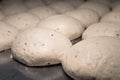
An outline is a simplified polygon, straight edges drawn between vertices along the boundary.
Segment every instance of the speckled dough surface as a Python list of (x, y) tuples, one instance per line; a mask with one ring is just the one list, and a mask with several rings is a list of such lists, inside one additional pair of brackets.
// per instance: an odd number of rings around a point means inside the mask
[(46, 29), (36, 28), (32, 28), (28, 29), (20, 33), (14, 41), (12, 47), (13, 54), (12, 54), (14, 58), (23, 63), (29, 66), (45, 66), (55, 64), (57, 64), (61, 62), (61, 58), (62, 58), (64, 54), (62, 54), (62, 50), (63, 51), (71, 47), (72, 45), (69, 39), (67, 38), (63, 35), (54, 31)]
[(120, 59), (120, 43), (120, 39), (116, 38), (108, 37), (95, 37), (97, 38), (92, 38), (84, 40), (74, 45), (72, 48), (65, 51), (66, 55), (63, 59), (62, 64), (64, 69), (67, 74), (76, 80), (119, 80), (120, 78), (120, 63), (119, 65)]

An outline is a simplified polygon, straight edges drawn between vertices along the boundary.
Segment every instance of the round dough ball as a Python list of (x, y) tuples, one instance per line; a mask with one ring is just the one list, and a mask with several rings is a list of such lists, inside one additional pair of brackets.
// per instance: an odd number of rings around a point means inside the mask
[(16, 3), (8, 5), (3, 5), (2, 10), (4, 14), (8, 16), (13, 15), (24, 12), (28, 10), (26, 6), (22, 3), (20, 3), (14, 4)]
[(111, 12), (107, 14), (102, 17), (101, 22), (109, 22), (112, 23), (110, 22), (120, 23), (120, 12)]
[(84, 3), (78, 7), (81, 8), (85, 8), (90, 9), (95, 11), (100, 15), (98, 16), (103, 16), (104, 15), (110, 11), (110, 8), (107, 6), (103, 4), (95, 2), (85, 2), (87, 3)]
[(120, 59), (120, 39), (116, 38), (108, 37), (95, 37), (97, 38), (92, 38), (84, 40), (76, 44), (71, 48), (65, 51), (64, 53), (67, 53), (64, 56), (62, 63), (64, 69), (67, 74), (76, 80), (120, 80), (120, 63), (119, 65)]
[(110, 23), (95, 23), (97, 24), (93, 24), (88, 27), (85, 31), (82, 36), (82, 39), (85, 39), (93, 37), (106, 36), (108, 36), (120, 38), (120, 24)]
[(50, 65), (57, 64), (61, 62), (61, 58), (63, 57), (62, 51), (63, 51), (71, 47), (72, 45), (69, 39), (65, 37), (65, 36), (55, 31), (47, 29), (37, 28), (31, 28), (29, 29), (28, 29), (20, 33), (16, 38), (13, 43), (12, 48), (13, 54), (12, 54), (14, 58), (23, 63), (29, 66), (45, 66)]
[(65, 1), (63, 0), (43, 0), (44, 4), (49, 5), (55, 2), (60, 1)]
[(73, 6), (68, 3), (69, 2), (61, 1), (57, 1), (55, 2), (50, 4), (49, 7), (55, 10), (56, 12), (62, 14), (60, 13), (64, 13), (68, 11), (74, 10)]
[(103, 4), (110, 7), (111, 5), (111, 4), (110, 0), (88, 0), (88, 2), (95, 2)]
[(29, 12), (34, 15), (40, 18), (41, 20), (56, 14), (56, 11), (46, 6), (41, 6), (43, 7), (37, 7), (30, 10)]
[(16, 36), (18, 32), (16, 29), (5, 23), (0, 21), (0, 51), (6, 50), (10, 48), (12, 43)]
[(63, 34), (71, 40), (75, 39), (81, 36), (84, 30), (84, 27), (81, 26), (81, 22), (78, 20), (69, 16), (63, 15), (56, 15), (52, 16), (41, 21), (38, 25), (40, 27), (41, 27), (54, 30)]
[(65, 0), (69, 2), (67, 3), (69, 3), (76, 8), (85, 2), (83, 1), (85, 0)]
[(25, 0), (25, 4), (28, 8), (32, 9), (30, 8), (34, 8), (40, 6), (45, 6), (45, 5), (42, 0), (34, 0), (36, 1), (32, 0)]
[(66, 13), (65, 14), (75, 18), (79, 20), (80, 20), (80, 21), (82, 24), (82, 26), (87, 27), (92, 24), (98, 22), (99, 18), (100, 18), (98, 14), (94, 11), (89, 9), (79, 9), (71, 11), (70, 11)]
[(5, 23), (6, 22), (14, 27), (19, 30), (20, 30), (20, 31), (30, 27), (36, 27), (36, 26), (39, 22), (40, 21), (39, 18), (36, 17), (29, 13), (19, 13), (21, 14), (11, 15), (13, 16), (9, 16), (5, 19)]

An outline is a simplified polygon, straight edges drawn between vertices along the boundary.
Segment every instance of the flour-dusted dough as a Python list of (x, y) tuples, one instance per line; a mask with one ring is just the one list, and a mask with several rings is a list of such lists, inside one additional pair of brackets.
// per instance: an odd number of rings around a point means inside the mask
[(75, 39), (81, 36), (84, 30), (84, 27), (82, 27), (81, 22), (78, 20), (69, 16), (63, 15), (55, 15), (53, 16), (52, 16), (48, 18), (45, 19), (39, 23), (38, 27), (41, 27), (54, 30), (63, 34), (71, 40)]
[(116, 23), (120, 23), (120, 12), (119, 11), (117, 12), (111, 12), (105, 15), (101, 18), (101, 22), (107, 22), (112, 23), (110, 22), (114, 23), (112, 22)]
[(34, 0), (36, 1), (32, 0), (25, 0), (24, 4), (25, 2), (25, 4), (29, 9), (34, 8), (40, 6), (45, 6), (45, 5), (42, 0)]
[(19, 13), (21, 14), (11, 15), (13, 16), (8, 16), (5, 20), (5, 22), (11, 25), (17, 29), (21, 31), (22, 30), (26, 29), (30, 27), (36, 27), (36, 26), (39, 22), (40, 21), (38, 17), (37, 19), (37, 17), (32, 15), (33, 14), (27, 13)]
[(97, 23), (98, 22), (100, 17), (95, 11), (88, 9), (78, 9), (76, 10), (70, 11), (66, 13), (65, 14), (75, 18), (79, 20), (80, 20), (80, 21), (84, 27), (88, 27), (90, 25), (94, 23)]
[(88, 27), (84, 32), (82, 36), (83, 40), (84, 39), (95, 37), (104, 36), (108, 36), (120, 38), (120, 24), (112, 23), (95, 23), (97, 24), (93, 24)]
[(56, 12), (62, 14), (60, 13), (64, 13), (68, 11), (74, 10), (74, 7), (69, 3), (65, 1), (57, 1), (55, 2), (50, 4), (49, 7), (55, 10)]
[(28, 10), (27, 6), (26, 6), (22, 3), (15, 3), (13, 4), (3, 5), (2, 8), (3, 13), (7, 16), (13, 15), (25, 12)]
[(40, 20), (44, 19), (51, 16), (56, 14), (56, 11), (52, 9), (47, 6), (39, 6), (41, 7), (37, 7), (30, 10), (29, 12), (34, 15), (38, 17), (39, 19), (40, 17)]
[(92, 38), (84, 40), (76, 44), (70, 49), (66, 51), (65, 52), (66, 55), (63, 56), (65, 56), (62, 61), (62, 64), (64, 69), (67, 74), (76, 80), (120, 80), (120, 63), (120, 39), (116, 38), (108, 37), (95, 37), (97, 38)]
[(103, 4), (95, 2), (85, 2), (87, 3), (84, 3), (78, 7), (81, 8), (85, 8), (90, 9), (95, 11), (100, 15), (98, 16), (103, 16), (104, 15), (110, 11), (110, 8), (107, 6)]
[(20, 33), (16, 38), (13, 43), (12, 48), (13, 53), (12, 54), (14, 58), (23, 63), (29, 66), (45, 66), (50, 65), (57, 64), (61, 62), (61, 59), (63, 56), (62, 50), (63, 51), (71, 47), (72, 45), (69, 39), (67, 38), (63, 35), (55, 31), (47, 29), (37, 28), (31, 28), (29, 29), (28, 29)]
[(11, 45), (15, 38), (18, 33), (18, 31), (16, 29), (9, 25), (1, 21), (0, 22), (0, 51), (6, 50), (11, 48)]

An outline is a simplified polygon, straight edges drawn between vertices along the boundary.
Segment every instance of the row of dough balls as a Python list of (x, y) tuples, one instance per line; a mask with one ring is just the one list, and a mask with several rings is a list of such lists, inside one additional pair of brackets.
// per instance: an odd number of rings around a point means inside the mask
[[(13, 27), (19, 31), (17, 32), (21, 32), (21, 31), (31, 27), (34, 27), (39, 26), (55, 30), (57, 30), (57, 31), (62, 33), (66, 36), (71, 40), (72, 40), (81, 36), (82, 32), (84, 31), (84, 27), (82, 27), (81, 23), (76, 19), (73, 18), (69, 16), (69, 17), (65, 15), (56, 15), (54, 14), (56, 14), (56, 12), (48, 7), (42, 6), (41, 8), (40, 6), (29, 10), (29, 12), (26, 12), (13, 15), (8, 16), (2, 21), (6, 21), (5, 22)], [(96, 12), (92, 11), (88, 9), (81, 9), (79, 12), (79, 9), (77, 14), (81, 13), (81, 14), (77, 16), (80, 16), (79, 20), (81, 20), (82, 24), (86, 25), (90, 25), (90, 24), (98, 22), (99, 17)], [(86, 17), (87, 21), (83, 19), (85, 18), (83, 17), (82, 19), (82, 16), (84, 16)], [(8, 2), (6, 1), (7, 2), (3, 2), (6, 6)], [(6, 43), (10, 46), (12, 44), (10, 43)], [(9, 47), (5, 45), (6, 46), (1, 46), (1, 48), (4, 47)], [(43, 19), (46, 18), (45, 20), (41, 21), (41, 19)], [(11, 43), (14, 40), (10, 40)], [(7, 49), (7, 48), (3, 49), (0, 51)], [(7, 10), (10, 12), (13, 12), (11, 11)], [(7, 34), (6, 30), (5, 33), (6, 34)], [(14, 35), (13, 35), (14, 37), (16, 36)], [(16, 8), (15, 5), (14, 7)], [(56, 16), (51, 16), (54, 15)], [(88, 15), (93, 15), (91, 16)], [(49, 17), (50, 15), (51, 17)], [(94, 17), (95, 15), (95, 19)], [(74, 27), (74, 31), (73, 29)], [(3, 29), (2, 31), (4, 31)], [(50, 18), (47, 18), (48, 17)], [(58, 18), (60, 19), (57, 19)], [(72, 24), (69, 24), (70, 23)]]
[[(120, 52), (119, 48), (120, 46), (118, 43), (120, 42), (119, 38), (120, 16), (120, 12), (118, 11), (114, 11), (110, 12), (110, 8), (108, 5), (110, 4), (103, 4), (107, 6), (95, 7), (97, 8), (96, 10), (94, 5), (93, 7), (93, 3), (97, 5), (95, 6), (99, 6), (97, 2), (94, 2), (92, 3), (88, 1), (80, 5), (77, 10), (68, 11), (63, 14), (57, 14), (58, 12), (48, 17), (45, 17), (42, 21), (41, 18), (45, 16), (39, 16), (38, 18), (38, 13), (32, 13), (32, 10), (36, 9), (36, 12), (40, 7), (37, 7), (28, 11), (30, 12), (26, 12), (13, 15), (7, 17), (2, 21), (0, 23), (1, 28), (0, 32), (1, 36), (0, 35), (1, 39), (0, 51), (5, 50), (11, 48), (12, 50), (12, 54), (15, 59), (29, 66), (44, 66), (62, 63), (64, 69), (66, 73), (76, 80), (85, 79), (94, 79), (96, 76), (98, 80), (102, 79), (103, 80), (107, 79), (118, 80), (120, 79), (119, 76), (120, 71), (119, 66), (120, 56), (118, 53)], [(82, 35), (83, 40), (74, 45), (69, 41), (77, 38), (81, 36)], [(45, 8), (41, 8), (46, 12)], [(105, 36), (113, 36), (111, 37), (103, 37)], [(89, 6), (87, 4), (91, 5), (91, 7), (87, 7)], [(93, 37), (89, 39), (88, 40), (89, 37)], [(84, 29), (87, 28), (86, 30)]]
[(119, 13), (120, 8), (117, 8), (115, 12), (114, 8), (113, 11), (108, 13), (101, 17), (100, 22), (92, 24), (89, 26), (87, 28), (83, 33), (82, 36), (82, 41), (79, 42), (74, 45), (69, 49), (63, 52), (64, 54), (62, 61), (62, 65), (65, 72), (74, 79), (77, 80), (119, 80), (120, 78), (119, 73), (120, 75), (120, 63), (119, 65), (120, 59), (120, 22), (120, 11)]
[[(89, 0), (85, 2), (86, 1), (80, 0), (74, 0), (76, 1), (70, 0), (45, 0), (46, 1), (38, 0), (35, 1), (31, 0), (10, 0), (12, 1), (7, 0), (3, 0), (0, 7), (1, 9), (1, 14), (4, 16), (8, 15), (6, 16), (14, 15), (18, 13), (26, 12), (30, 10), (30, 12), (31, 12), (39, 17), (41, 15), (39, 14), (38, 16), (38, 13), (44, 14), (49, 13), (49, 14), (57, 12), (55, 13), (63, 13), (79, 8), (87, 8), (91, 9), (95, 11), (101, 16), (108, 12), (110, 7), (111, 6), (112, 6), (110, 1), (108, 0), (97, 0), (99, 1), (93, 0)], [(44, 7), (47, 7), (47, 9), (45, 8), (44, 10)], [(115, 6), (114, 4), (114, 8), (116, 8)], [(118, 1), (114, 2), (115, 3)], [(78, 7), (75, 7), (76, 6)], [(37, 8), (38, 7), (40, 8)]]
[[(3, 42), (5, 40), (9, 40), (9, 42), (8, 43), (4, 43), (1, 47), (2, 48), (1, 51), (10, 48), (11, 44), (13, 41), (17, 34), (18, 33), (22, 32), (22, 30), (24, 30), (28, 28), (34, 27), (38, 26), (36, 27), (41, 27), (54, 30), (61, 33), (71, 40), (73, 40), (81, 36), (85, 29), (86, 28), (90, 25), (94, 23), (100, 22), (99, 21), (100, 16), (97, 14), (97, 10), (96, 13), (94, 10), (85, 8), (86, 9), (81, 8), (83, 9), (79, 8), (81, 9), (74, 10), (70, 12), (67, 12), (63, 15), (55, 15), (53, 12), (54, 16), (49, 17), (44, 19), (45, 20), (40, 20), (40, 18), (37, 18), (39, 17), (33, 15), (33, 14), (26, 12), (14, 15), (9, 16), (4, 19), (5, 23), (3, 22), (0, 23), (5, 24), (4, 26), (6, 27), (11, 26), (9, 27), (15, 28), (16, 31), (15, 34), (10, 36), (9, 37), (8, 32), (6, 30), (2, 30), (1, 28), (1, 34), (5, 34), (8, 35), (7, 37), (6, 35), (6, 38), (13, 37), (15, 37), (11, 39), (9, 39), (11, 40), (3, 38)], [(36, 9), (36, 11), (40, 9), (44, 10), (43, 12), (47, 10), (50, 11), (46, 8), (48, 7), (37, 7), (38, 9), (34, 8)], [(92, 4), (90, 3), (92, 2), (85, 2), (85, 4), (88, 3)], [(97, 2), (96, 4), (98, 4)], [(31, 9), (30, 11), (32, 11)], [(115, 13), (114, 15), (116, 15)], [(117, 16), (119, 17), (119, 15)], [(117, 19), (119, 20), (119, 18)], [(2, 41), (1, 43), (3, 43)], [(34, 13), (34, 10), (33, 11)], [(13, 31), (14, 33), (14, 30)]]

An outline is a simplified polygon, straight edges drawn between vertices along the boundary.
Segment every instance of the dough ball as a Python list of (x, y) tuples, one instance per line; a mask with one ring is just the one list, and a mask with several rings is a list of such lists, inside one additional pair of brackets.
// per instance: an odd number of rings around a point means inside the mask
[(2, 10), (5, 15), (8, 16), (17, 14), (27, 11), (29, 9), (22, 3), (13, 3), (15, 4), (3, 5)]
[(40, 21), (39, 18), (36, 17), (29, 13), (19, 13), (21, 14), (11, 15), (13, 16), (9, 16), (5, 19), (5, 23), (6, 22), (14, 27), (19, 30), (20, 30), (20, 31), (30, 27), (36, 27), (36, 26), (39, 22)]
[(49, 5), (55, 2), (60, 1), (65, 1), (63, 0), (43, 0), (46, 5)]
[(101, 22), (111, 22), (109, 23), (113, 22), (116, 23), (120, 23), (120, 12), (111, 12), (107, 14), (102, 17)]
[(65, 14), (75, 18), (79, 20), (80, 20), (80, 21), (84, 27), (88, 27), (90, 25), (99, 21), (99, 16), (95, 11), (88, 9), (78, 9), (76, 10), (70, 11), (66, 13)]
[(11, 46), (11, 45), (16, 36), (18, 32), (16, 29), (5, 23), (1, 21), (0, 22), (0, 51), (6, 50), (12, 47)]
[(84, 30), (84, 27), (81, 26), (81, 22), (78, 20), (69, 16), (63, 15), (56, 15), (52, 16), (41, 21), (38, 26), (41, 27), (54, 30), (63, 34), (71, 40), (75, 39), (79, 37), (80, 37)]
[(110, 7), (111, 5), (111, 1), (109, 0), (88, 0), (88, 2), (95, 2), (103, 4)]
[(95, 2), (87, 2), (78, 7), (81, 8), (85, 8), (90, 9), (95, 11), (100, 15), (98, 16), (103, 16), (104, 15), (110, 11), (110, 8), (107, 6), (103, 4)]
[(12, 47), (13, 54), (12, 52), (12, 54), (14, 58), (23, 63), (29, 66), (45, 66), (50, 65), (57, 64), (61, 62), (61, 59), (63, 56), (62, 50), (63, 51), (71, 47), (72, 45), (69, 39), (67, 38), (63, 35), (52, 30), (39, 28), (30, 28), (24, 31), (19, 34), (18, 35), (14, 41)]
[(82, 38), (85, 39), (95, 37), (104, 36), (108, 36), (120, 38), (120, 24), (110, 23), (95, 23), (97, 24), (93, 24), (88, 27), (83, 34)]
[(69, 2), (67, 3), (69, 3), (76, 8), (85, 2), (83, 1), (85, 0), (65, 0)]
[(57, 1), (55, 2), (50, 4), (49, 7), (55, 10), (56, 12), (62, 14), (60, 13), (64, 13), (68, 11), (74, 10), (73, 6), (68, 3), (69, 2), (61, 1)]
[(36, 16), (40, 18), (41, 20), (56, 14), (56, 11), (46, 6), (41, 6), (43, 7), (37, 7), (30, 10), (29, 12)]
[(28, 8), (32, 9), (30, 8), (34, 8), (40, 6), (45, 6), (45, 5), (42, 0), (34, 0), (36, 1), (32, 0), (25, 0), (25, 4)]
[(95, 37), (97, 38), (92, 38), (84, 40), (76, 44), (71, 48), (65, 51), (66, 55), (65, 54), (62, 62), (63, 68), (67, 74), (76, 80), (120, 80), (120, 63), (119, 65), (120, 59), (120, 44), (120, 39), (116, 38), (108, 37)]

